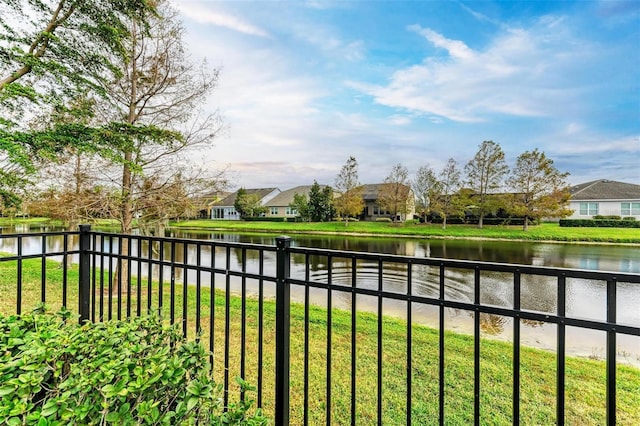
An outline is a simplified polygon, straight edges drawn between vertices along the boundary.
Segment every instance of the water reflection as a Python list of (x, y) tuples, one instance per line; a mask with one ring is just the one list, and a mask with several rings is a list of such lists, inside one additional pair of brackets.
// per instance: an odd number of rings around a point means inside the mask
[[(640, 273), (640, 245), (561, 244), (557, 243), (503, 241), (456, 240), (437, 240), (402, 238), (385, 238), (293, 235), (293, 246), (393, 254), (410, 256), (470, 260), (542, 266)], [(178, 230), (170, 230), (167, 235), (183, 238), (193, 238), (275, 245), (275, 236), (262, 234), (232, 234), (216, 232), (190, 232)]]

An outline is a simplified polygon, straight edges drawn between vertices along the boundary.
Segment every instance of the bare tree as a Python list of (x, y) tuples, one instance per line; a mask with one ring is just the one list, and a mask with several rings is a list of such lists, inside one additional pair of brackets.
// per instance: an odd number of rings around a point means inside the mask
[(552, 160), (536, 149), (532, 151), (526, 151), (517, 158), (516, 164), (509, 177), (507, 182), (514, 193), (510, 205), (510, 210), (518, 216), (524, 216), (523, 231), (528, 230), (528, 219), (539, 219), (543, 217), (564, 217), (572, 213), (567, 207), (570, 194), (566, 180), (568, 173), (561, 173), (555, 167)]
[(345, 220), (346, 227), (350, 216), (356, 216), (364, 209), (364, 202), (362, 194), (362, 188), (358, 180), (358, 165), (355, 157), (351, 156), (342, 167), (335, 181), (335, 189), (339, 196), (335, 200), (335, 206), (337, 214)]
[(378, 204), (384, 209), (392, 213), (394, 223), (398, 217), (402, 220), (406, 219), (406, 215), (413, 209), (414, 202), (409, 184), (408, 169), (399, 163), (394, 165), (390, 173), (385, 179), (378, 192)]
[(475, 211), (479, 217), (478, 227), (482, 229), (484, 216), (492, 211), (496, 206), (495, 192), (501, 188), (503, 178), (508, 171), (508, 167), (505, 162), (504, 157), (504, 153), (499, 144), (492, 141), (483, 141), (473, 159), (470, 160), (465, 167), (467, 175), (467, 183), (474, 192), (474, 201)]
[[(105, 86), (108, 102), (100, 105), (102, 114), (111, 122), (124, 122), (125, 126), (121, 130), (126, 140), (120, 151), (120, 185), (121, 195), (118, 217), (123, 234), (131, 232), (134, 217), (145, 204), (145, 194), (155, 194), (164, 190), (171, 192), (175, 181), (179, 178), (183, 182), (203, 182), (203, 170), (193, 170), (192, 162), (186, 161), (186, 154), (194, 149), (210, 146), (223, 127), (218, 113), (203, 115), (200, 110), (218, 81), (218, 69), (208, 70), (205, 63), (196, 68), (190, 61), (183, 43), (184, 30), (176, 12), (165, 0), (158, 3), (158, 16), (148, 16), (149, 29), (145, 30), (138, 27), (136, 21), (131, 21), (129, 29), (130, 35), (125, 44), (130, 60), (121, 62), (122, 77)], [(220, 177), (217, 172), (212, 178), (213, 185)], [(138, 133), (139, 126), (144, 126), (145, 132)]]
[[(189, 207), (190, 199), (208, 190), (218, 189), (225, 181), (220, 171), (209, 172), (188, 160), (188, 154), (211, 146), (222, 129), (221, 119), (217, 113), (208, 114), (202, 113), (204, 104), (217, 84), (219, 70), (207, 68), (206, 63), (196, 66), (191, 62), (184, 45), (184, 31), (177, 12), (165, 1), (153, 2), (157, 7), (156, 12), (148, 12), (144, 17), (145, 27), (140, 27), (138, 18), (127, 20), (128, 35), (121, 43), (127, 55), (114, 55), (111, 62), (119, 71), (114, 79), (98, 79), (103, 96), (95, 99), (92, 129), (88, 137), (105, 141), (112, 148), (104, 153), (104, 164), (98, 168), (93, 180), (108, 189), (104, 211), (119, 222), (122, 234), (130, 234), (136, 217), (141, 230), (161, 232), (169, 219), (182, 216)], [(119, 253), (124, 256), (128, 255), (127, 237), (120, 237)], [(126, 262), (119, 262), (117, 276), (127, 279)]]

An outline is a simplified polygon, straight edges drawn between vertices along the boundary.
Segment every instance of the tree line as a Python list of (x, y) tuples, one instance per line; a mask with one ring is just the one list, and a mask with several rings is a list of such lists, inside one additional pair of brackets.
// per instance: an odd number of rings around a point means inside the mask
[[(412, 211), (415, 203), (416, 213), (423, 219), (436, 216), (442, 221), (442, 227), (446, 228), (448, 219), (470, 216), (477, 218), (478, 226), (482, 229), (485, 218), (500, 211), (509, 216), (523, 218), (523, 229), (527, 230), (529, 223), (547, 217), (566, 217), (572, 213), (568, 208), (569, 196), (568, 173), (561, 172), (553, 165), (553, 160), (537, 149), (526, 151), (517, 157), (514, 167), (510, 170), (506, 163), (504, 152), (498, 143), (488, 140), (481, 143), (472, 159), (462, 169), (454, 158), (450, 158), (441, 170), (437, 171), (428, 165), (421, 166), (411, 181), (407, 167), (399, 163), (394, 165), (382, 184), (378, 186), (377, 205), (388, 213), (393, 220)], [(358, 178), (358, 162), (352, 155), (337, 174), (334, 185), (336, 196), (332, 196), (332, 189), (326, 186), (321, 194), (316, 181), (308, 197), (297, 194), (291, 206), (296, 208), (303, 219), (314, 221), (330, 220), (336, 216), (343, 219), (347, 225), (349, 218), (358, 217), (364, 209), (363, 187)]]

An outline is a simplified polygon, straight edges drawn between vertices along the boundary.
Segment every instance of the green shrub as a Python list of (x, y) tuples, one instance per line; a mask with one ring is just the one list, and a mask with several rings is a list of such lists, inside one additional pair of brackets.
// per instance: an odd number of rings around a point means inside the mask
[(562, 219), (558, 222), (560, 227), (594, 227), (617, 228), (640, 228), (640, 221), (626, 220), (606, 220), (584, 219)]
[[(170, 327), (151, 317), (78, 325), (76, 320), (69, 319), (69, 312), (62, 312), (56, 315), (39, 313), (5, 317), (0, 315), (0, 424), (19, 425), (116, 424), (120, 425), (149, 424), (267, 424), (259, 410), (252, 414), (248, 414), (252, 401), (246, 400), (230, 406), (227, 412), (223, 412), (221, 386), (215, 384), (211, 378), (207, 353), (200, 344), (186, 341), (175, 327)], [(239, 387), (244, 390), (253, 390), (238, 378)]]
[(636, 221), (636, 218), (633, 216), (629, 216), (627, 217), (623, 217), (622, 220), (625, 221)]
[[(524, 218), (500, 217), (484, 217), (483, 220), (483, 225), (509, 225), (520, 226), (524, 224)], [(462, 224), (477, 225), (479, 222), (479, 218), (475, 217), (469, 217), (465, 218), (457, 217), (451, 217), (447, 219), (447, 224)], [(435, 215), (432, 219), (432, 223), (439, 224), (443, 222), (443, 218)], [(529, 223), (533, 223), (530, 219)]]
[(391, 218), (385, 217), (379, 217), (375, 219), (375, 222), (388, 222), (388, 223), (392, 222)]
[(621, 220), (621, 217), (617, 215), (596, 215), (592, 217), (595, 220)]
[(250, 217), (249, 216), (242, 218), (243, 221), (252, 222), (284, 222), (288, 221), (286, 217), (264, 217), (260, 216), (256, 217)]

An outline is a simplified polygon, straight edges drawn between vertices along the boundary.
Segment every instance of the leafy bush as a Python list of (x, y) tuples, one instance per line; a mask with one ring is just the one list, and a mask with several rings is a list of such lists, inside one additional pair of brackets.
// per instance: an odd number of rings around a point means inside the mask
[(628, 220), (606, 220), (584, 219), (562, 219), (558, 222), (560, 227), (596, 227), (619, 228), (640, 228), (640, 221)]
[[(169, 327), (152, 317), (78, 325), (66, 311), (56, 315), (39, 313), (5, 317), (0, 315), (0, 424), (21, 425), (116, 424), (121, 425), (146, 424), (267, 424), (259, 409), (254, 414), (248, 414), (252, 401), (246, 400), (230, 406), (227, 412), (223, 412), (221, 395), (224, 390), (211, 379), (207, 354), (201, 344), (186, 341), (175, 327)], [(238, 385), (244, 390), (253, 390), (238, 378)]]
[(260, 216), (252, 217), (247, 216), (242, 218), (243, 221), (252, 222), (286, 222), (288, 218), (284, 217), (264, 217)]
[(625, 221), (636, 221), (636, 218), (633, 216), (629, 216), (627, 217), (623, 217), (622, 220)]
[[(483, 225), (514, 225), (520, 226), (524, 224), (524, 218), (500, 217), (484, 217), (483, 220)], [(475, 217), (469, 217), (465, 218), (457, 217), (451, 217), (447, 219), (447, 224), (451, 225), (456, 224), (460, 224), (477, 225), (479, 222), (479, 218)], [(432, 219), (432, 223), (439, 224), (443, 222), (443, 218), (439, 216), (434, 216)], [(529, 223), (533, 223), (530, 220)]]
[(595, 220), (621, 220), (621, 217), (617, 215), (596, 215), (592, 217)]
[(375, 219), (375, 222), (392, 222), (392, 219), (387, 217), (379, 217)]

